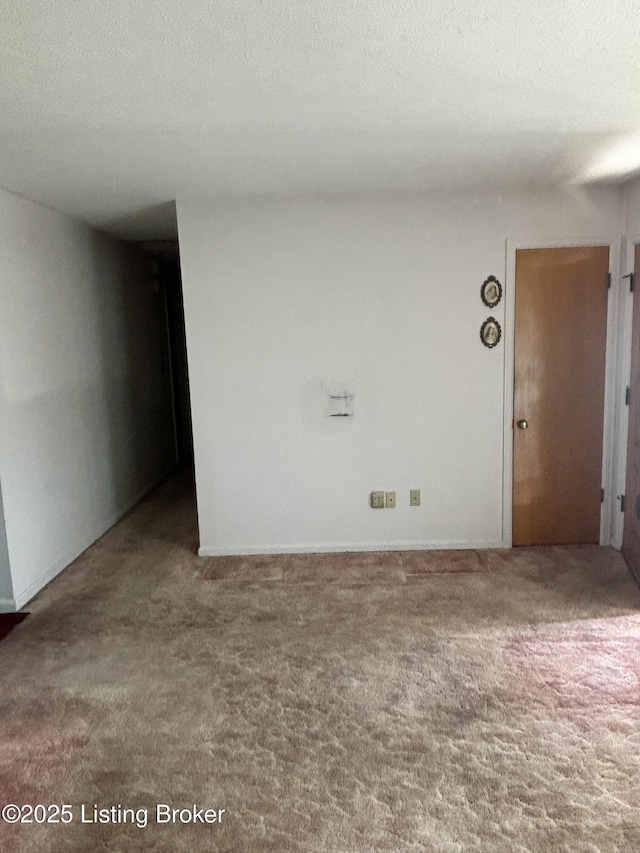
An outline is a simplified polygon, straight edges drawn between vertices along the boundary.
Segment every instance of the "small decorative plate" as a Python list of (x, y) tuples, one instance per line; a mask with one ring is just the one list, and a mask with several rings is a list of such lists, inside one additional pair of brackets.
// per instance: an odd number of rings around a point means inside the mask
[(497, 320), (493, 317), (489, 317), (482, 325), (480, 331), (480, 337), (482, 342), (486, 347), (491, 348), (496, 347), (501, 338), (501, 327)]
[(502, 297), (502, 286), (498, 279), (493, 276), (489, 276), (484, 282), (481, 287), (481, 297), (482, 301), (486, 306), (491, 308), (497, 305), (500, 301)]

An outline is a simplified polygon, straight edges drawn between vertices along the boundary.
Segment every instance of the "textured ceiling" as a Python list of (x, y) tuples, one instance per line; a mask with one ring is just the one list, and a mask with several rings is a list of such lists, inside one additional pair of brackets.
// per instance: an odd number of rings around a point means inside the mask
[(596, 179), (622, 179), (640, 166), (640, 50), (640, 6), (637, 0), (419, 0), (244, 0), (24, 0), (3, 6), (0, 17), (0, 185), (126, 237), (158, 239), (175, 235), (175, 197), (309, 191), (327, 192), (492, 186), (498, 188)]

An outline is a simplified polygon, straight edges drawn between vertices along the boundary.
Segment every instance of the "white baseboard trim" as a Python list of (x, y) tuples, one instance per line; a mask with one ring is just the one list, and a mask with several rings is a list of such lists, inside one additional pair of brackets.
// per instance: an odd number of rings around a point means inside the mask
[(25, 606), (31, 599), (86, 550), (137, 505), (141, 500), (161, 483), (174, 468), (176, 464), (172, 464), (168, 470), (154, 479), (150, 485), (146, 486), (122, 508), (112, 515), (98, 530), (93, 532), (76, 547), (59, 560), (34, 582), (21, 592), (15, 595), (13, 613)]
[(372, 543), (368, 542), (354, 543), (325, 543), (290, 545), (228, 546), (230, 547), (200, 546), (198, 553), (200, 557), (266, 555), (271, 554), (324, 553), (425, 550), (452, 550), (499, 549), (511, 547), (504, 540), (469, 541), (465, 540), (453, 541), (407, 541)]
[(14, 599), (0, 598), (0, 613), (15, 613), (19, 609)]

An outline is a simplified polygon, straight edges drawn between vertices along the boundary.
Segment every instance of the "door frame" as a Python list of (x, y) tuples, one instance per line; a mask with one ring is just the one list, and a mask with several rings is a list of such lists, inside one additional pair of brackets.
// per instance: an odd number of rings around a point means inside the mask
[[(513, 499), (513, 428), (514, 406), (515, 341), (516, 252), (521, 249), (567, 248), (597, 246), (609, 246), (609, 270), (612, 284), (608, 295), (607, 314), (603, 440), (602, 481), (605, 497), (601, 507), (600, 530), (600, 545), (613, 545), (619, 549), (622, 543), (623, 515), (619, 510), (618, 495), (623, 494), (626, 469), (626, 430), (628, 414), (625, 402), (625, 390), (629, 380), (631, 314), (628, 303), (633, 301), (622, 298), (625, 282), (621, 277), (622, 238), (610, 235), (603, 237), (555, 239), (551, 241), (535, 239), (506, 239), (506, 267), (504, 303), (504, 385), (503, 466), (503, 540), (505, 547), (512, 547)], [(620, 400), (620, 405), (613, 404), (616, 399)], [(624, 260), (627, 269), (627, 250)]]
[[(633, 302), (637, 284), (632, 294), (628, 285), (628, 279), (623, 279), (620, 297), (620, 367), (623, 378), (623, 394), (626, 387), (630, 385), (632, 348), (633, 316)], [(619, 475), (617, 482), (617, 494), (624, 494), (626, 489), (626, 473), (629, 409), (625, 404), (620, 413), (618, 425), (620, 444), (617, 450), (616, 464)], [(621, 252), (621, 275), (640, 272), (640, 270), (635, 270), (635, 255), (636, 245), (640, 243), (640, 234), (623, 237)], [(622, 546), (624, 531), (624, 516), (623, 512), (617, 512), (617, 523), (611, 543), (619, 550)]]

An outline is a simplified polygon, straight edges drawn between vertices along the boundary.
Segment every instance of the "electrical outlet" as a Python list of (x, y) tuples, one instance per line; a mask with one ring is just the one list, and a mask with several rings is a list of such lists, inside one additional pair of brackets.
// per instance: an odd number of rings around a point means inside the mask
[(396, 491), (389, 491), (385, 493), (385, 508), (396, 508)]
[(372, 508), (385, 508), (385, 491), (372, 491), (370, 494), (370, 504)]
[(410, 489), (410, 506), (420, 506), (421, 500), (421, 496), (420, 489)]

